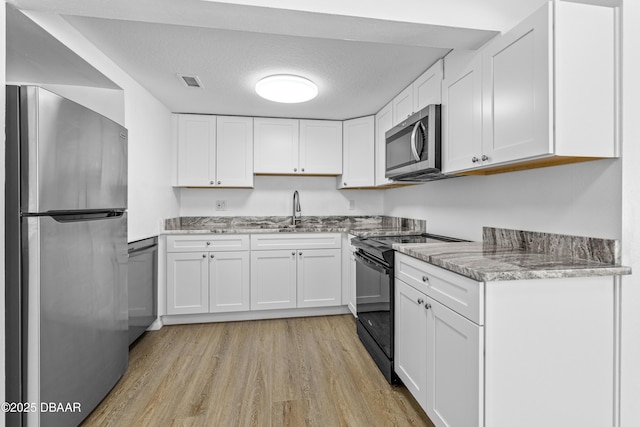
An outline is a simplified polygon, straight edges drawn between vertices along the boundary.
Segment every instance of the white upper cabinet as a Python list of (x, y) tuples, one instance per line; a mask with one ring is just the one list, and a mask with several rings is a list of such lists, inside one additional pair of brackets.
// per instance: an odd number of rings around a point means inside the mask
[(254, 148), (255, 152), (254, 163), (254, 172), (268, 174), (294, 174), (299, 172), (298, 165), (299, 135), (299, 121), (292, 119), (264, 118), (254, 118)]
[(368, 116), (366, 117), (344, 121), (343, 124), (343, 172), (342, 176), (338, 178), (338, 188), (350, 188), (371, 187), (375, 185), (375, 120), (374, 116)]
[(442, 138), (443, 144), (442, 155), (443, 173), (451, 172), (472, 167), (478, 162), (482, 155), (482, 90), (481, 57), (476, 52), (462, 51), (454, 51), (447, 56), (446, 61), (447, 66), (446, 75), (442, 83)]
[(342, 122), (337, 121), (319, 120), (300, 120), (299, 151), (299, 158), (300, 172), (307, 174), (317, 174), (338, 175), (342, 173)]
[(338, 121), (318, 120), (306, 120), (267, 118), (255, 118), (255, 154), (254, 169), (255, 173), (272, 174), (339, 175), (342, 171), (342, 123)]
[(401, 92), (392, 100), (393, 110), (393, 126), (394, 126), (400, 123), (408, 117), (414, 112), (413, 91), (413, 87), (414, 86), (410, 85)]
[(375, 117), (375, 186), (381, 186), (394, 183), (393, 181), (385, 177), (386, 169), (386, 144), (385, 133), (393, 127), (393, 104), (390, 102), (377, 113)]
[[(473, 89), (469, 79), (466, 89), (456, 91), (456, 85), (469, 75), (457, 71), (449, 72), (449, 55), (445, 60), (445, 79), (443, 84), (445, 172), (492, 173), (617, 156), (617, 145), (615, 128), (616, 96), (616, 13), (614, 8), (560, 1), (549, 2), (510, 31), (493, 39), (481, 51), (481, 108), (473, 103), (474, 112), (480, 109), (482, 118), (481, 143), (477, 143), (476, 114), (471, 113), (471, 91), (476, 97), (475, 76)], [(460, 104), (461, 93), (466, 94), (467, 105)]]
[(412, 86), (413, 90), (413, 111), (416, 112), (431, 104), (441, 104), (442, 96), (443, 60), (438, 60), (438, 61), (413, 82)]
[(216, 128), (216, 178), (217, 176), (216, 185), (226, 187), (253, 187), (253, 118), (247, 117), (218, 116)]
[(215, 177), (215, 154), (216, 116), (196, 115), (177, 115), (177, 139), (178, 157), (177, 186), (206, 186), (213, 185), (212, 181)]
[(443, 64), (443, 60), (439, 60), (434, 64), (421, 75), (409, 86), (397, 95), (392, 101), (393, 119), (391, 128), (400, 123), (408, 117), (418, 111), (430, 104), (441, 104), (442, 92)]
[(248, 117), (230, 117), (203, 115), (195, 115), (179, 114), (174, 122), (177, 127), (177, 149), (178, 157), (177, 178), (176, 182), (178, 186), (213, 187), (253, 187), (253, 119)]

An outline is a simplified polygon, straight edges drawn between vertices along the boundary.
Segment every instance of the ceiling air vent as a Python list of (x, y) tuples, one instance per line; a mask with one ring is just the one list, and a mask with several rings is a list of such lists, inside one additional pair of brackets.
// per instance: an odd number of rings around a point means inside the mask
[(201, 82), (198, 76), (193, 75), (189, 75), (177, 74), (177, 75), (182, 82), (188, 87), (193, 88), (200, 88), (204, 87)]

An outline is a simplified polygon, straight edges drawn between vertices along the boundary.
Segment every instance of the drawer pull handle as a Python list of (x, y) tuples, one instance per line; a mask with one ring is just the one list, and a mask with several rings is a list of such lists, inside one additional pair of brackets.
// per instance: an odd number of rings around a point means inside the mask
[(422, 281), (424, 282), (428, 282), (428, 277), (426, 276), (422, 276)]
[(425, 305), (425, 309), (428, 310), (431, 308), (431, 304), (427, 303)]
[(418, 304), (421, 305), (425, 302), (424, 301), (422, 298), (419, 298), (417, 301)]

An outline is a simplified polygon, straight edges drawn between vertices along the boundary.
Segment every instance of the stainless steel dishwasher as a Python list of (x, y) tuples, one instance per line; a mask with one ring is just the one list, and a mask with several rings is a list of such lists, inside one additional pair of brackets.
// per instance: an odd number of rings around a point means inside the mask
[(157, 315), (157, 265), (158, 249), (157, 236), (128, 243), (128, 250), (129, 257), (128, 272), (129, 332), (129, 345), (139, 338), (156, 319)]

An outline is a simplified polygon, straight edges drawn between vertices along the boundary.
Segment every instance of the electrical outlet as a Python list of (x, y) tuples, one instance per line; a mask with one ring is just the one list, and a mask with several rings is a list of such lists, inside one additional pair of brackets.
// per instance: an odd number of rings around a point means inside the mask
[(355, 210), (355, 200), (349, 200), (349, 208), (347, 209), (351, 210)]
[(216, 211), (226, 211), (227, 209), (227, 201), (225, 200), (216, 200)]

